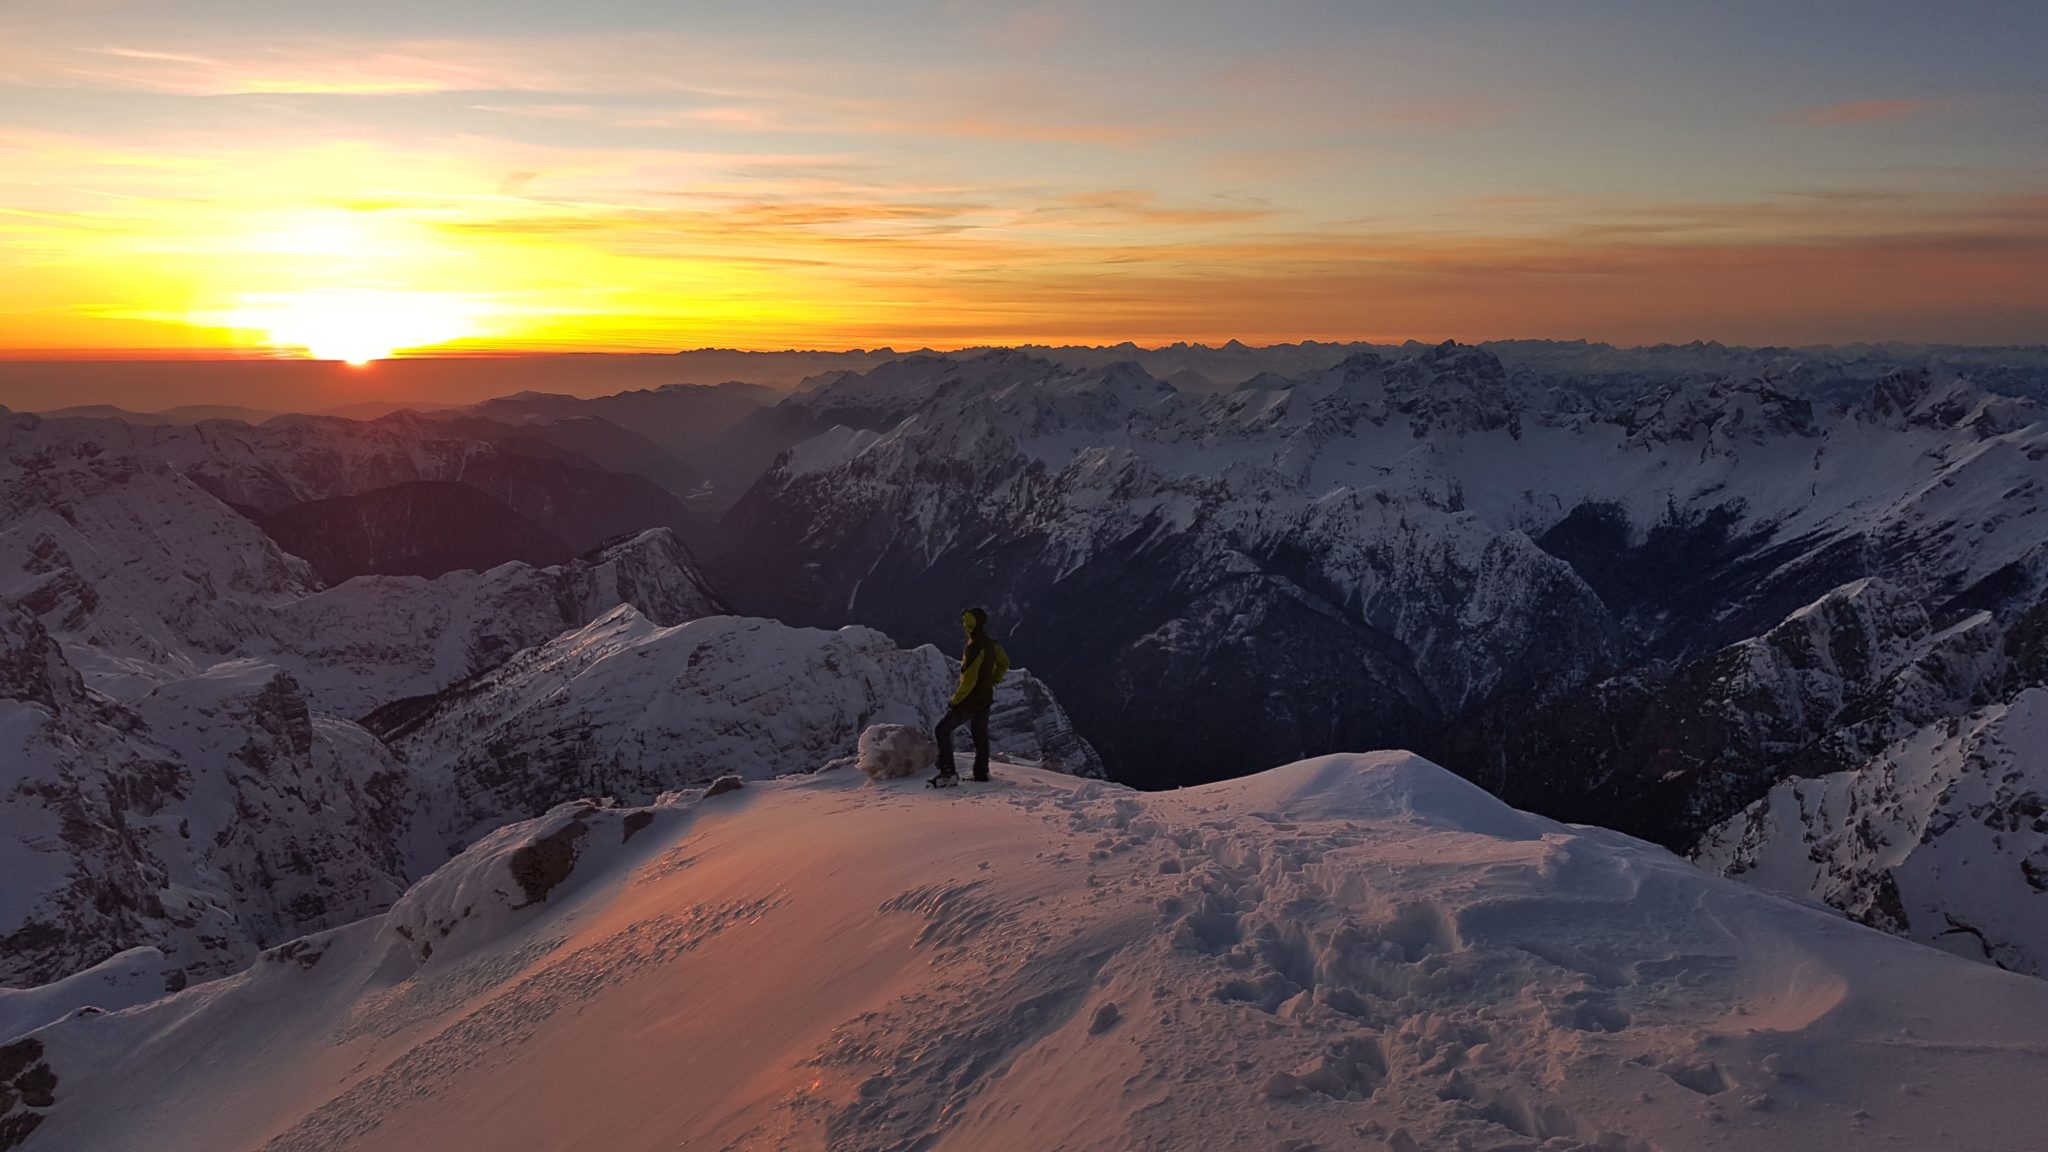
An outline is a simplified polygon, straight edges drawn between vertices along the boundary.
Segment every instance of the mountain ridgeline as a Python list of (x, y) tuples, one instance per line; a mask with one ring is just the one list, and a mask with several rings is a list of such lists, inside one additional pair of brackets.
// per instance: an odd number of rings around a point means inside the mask
[[(441, 458), (451, 440), (377, 422), (291, 433), (286, 453), (238, 421), (167, 436), (117, 420), (0, 413), (0, 840), (11, 863), (0, 905), (0, 988), (48, 983), (104, 963), (138, 996), (237, 971), (261, 950), (379, 913), (416, 881), (490, 829), (584, 797), (645, 802), (722, 777), (803, 773), (850, 754), (868, 722), (923, 723), (940, 710), (952, 684), (949, 658), (932, 648), (906, 650), (868, 628), (826, 632), (729, 617), (673, 530), (656, 525), (569, 560), (323, 581), (320, 567), (355, 544), (390, 561), (413, 560), (392, 541), (439, 542), (443, 561), (489, 545), (491, 496), (450, 481), (407, 481), (317, 503), (343, 506), (298, 557), (208, 486), (234, 482), (253, 493), (267, 479), (379, 480)], [(996, 738), (1006, 753), (1099, 773), (1099, 764), (1042, 685), (1020, 671), (999, 698)], [(385, 497), (425, 489), (427, 498), (392, 508)], [(7, 991), (0, 1012), (33, 1002)]]
[[(1685, 851), (1788, 778), (1859, 769), (1926, 725), (1943, 725), (2044, 682), (2048, 429), (2039, 408), (1921, 364), (1892, 368), (1854, 389), (1779, 366), (1749, 378), (1684, 372), (1638, 389), (1507, 368), (1490, 350), (1448, 344), (1390, 355), (1358, 351), (1328, 368), (1191, 395), (1129, 363), (1075, 369), (1012, 350), (965, 360), (925, 356), (827, 379), (760, 415), (817, 432), (783, 454), (722, 519), (707, 560), (712, 578), (744, 611), (817, 626), (860, 621), (907, 639), (946, 643), (959, 604), (985, 603), (1121, 780), (1149, 789), (1191, 785), (1330, 750), (1416, 748), (1525, 809), (1634, 832)], [(2024, 778), (1969, 819), (2013, 820), (2022, 832), (1998, 849), (2014, 875), (2048, 876), (2048, 848)]]
[(140, 945), (186, 976), (216, 974), (282, 939), (368, 914), (489, 827), (586, 795), (640, 803), (727, 771), (754, 777), (809, 771), (847, 752), (868, 722), (929, 723), (942, 708), (961, 605), (986, 604), (1020, 668), (998, 700), (997, 751), (1157, 790), (1217, 780), (1328, 752), (1402, 747), (1427, 755), (1521, 808), (1655, 838), (1715, 870), (1824, 900), (1866, 923), (2023, 972), (2048, 971), (2048, 724), (2047, 422), (2029, 394), (2044, 378), (2039, 350), (1653, 348), (1510, 341), (1490, 346), (1038, 349), (911, 355), (815, 377), (785, 397), (751, 385), (672, 386), (597, 398), (525, 392), (459, 411), (149, 422), (101, 411), (54, 418), (0, 412), (0, 713), (15, 715), (4, 817), (34, 851), (0, 917), (0, 974), (45, 979)]

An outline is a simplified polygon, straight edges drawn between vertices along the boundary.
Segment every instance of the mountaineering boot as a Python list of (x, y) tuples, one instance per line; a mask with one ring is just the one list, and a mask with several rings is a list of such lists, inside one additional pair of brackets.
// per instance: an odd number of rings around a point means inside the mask
[(952, 787), (958, 785), (960, 778), (957, 772), (941, 772), (927, 781), (928, 787), (937, 788)]

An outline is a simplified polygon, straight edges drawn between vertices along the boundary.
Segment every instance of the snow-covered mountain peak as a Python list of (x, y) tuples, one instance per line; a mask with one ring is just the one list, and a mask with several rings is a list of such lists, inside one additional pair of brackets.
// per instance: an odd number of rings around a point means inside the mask
[(2035, 976), (2048, 974), (2048, 779), (2039, 751), (2048, 745), (2048, 688), (2030, 687), (2007, 702), (1912, 732), (1864, 767), (1818, 777), (1789, 779), (1708, 835), (1697, 852), (1703, 864), (1775, 890), (1813, 895), (1863, 922), (1962, 955)]
[[(404, 701), (373, 714), (365, 723), (394, 744), (417, 770), (450, 779), (463, 819), (482, 820), (492, 813), (537, 811), (576, 796), (600, 795), (643, 804), (667, 790), (729, 774), (755, 779), (811, 769), (852, 752), (858, 733), (875, 722), (926, 725), (941, 713), (955, 673), (951, 661), (931, 647), (906, 651), (876, 630), (857, 626), (831, 630), (792, 628), (768, 620), (714, 615), (664, 628), (624, 603), (588, 623), (509, 659), (492, 671), (428, 698)], [(998, 687), (991, 739), (1009, 754), (1034, 758), (1051, 752), (1075, 772), (1099, 774), (1099, 763), (1031, 674), (1017, 669)]]
[(26, 606), (55, 634), (80, 648), (73, 657), (87, 674), (121, 675), (124, 660), (192, 671), (233, 650), (253, 634), (250, 613), (309, 595), (321, 585), (306, 562), (281, 552), (259, 528), (133, 443), (140, 432), (116, 420), (45, 420), (19, 415), (7, 422), (0, 454), (0, 595)]
[(792, 396), (791, 403), (815, 410), (907, 412), (921, 403), (945, 396), (981, 396), (1017, 383), (1038, 381), (1064, 372), (1056, 363), (1023, 351), (1008, 348), (991, 350), (966, 359), (924, 354), (889, 361), (866, 372), (839, 372), (819, 381), (815, 387)]
[(2000, 436), (2043, 422), (2048, 416), (2038, 404), (2028, 400), (1994, 394), (1972, 382), (1955, 376), (1941, 377), (1923, 366), (1896, 370), (1879, 379), (1857, 411), (1862, 418), (1889, 427), (1902, 429), (1967, 430), (1982, 439)]
[[(897, 636), (948, 637), (952, 605), (984, 602), (1015, 629), (1012, 648), (1048, 679), (1125, 780), (1181, 785), (1190, 764), (1217, 775), (1332, 748), (1419, 745), (1517, 802), (1576, 819), (1612, 821), (1686, 848), (1787, 777), (1853, 768), (1924, 726), (1944, 724), (2041, 681), (2027, 641), (2048, 572), (2048, 424), (2030, 402), (1989, 395), (1937, 360), (1880, 379), (1869, 404), (1850, 404), (1838, 370), (1805, 353), (1698, 347), (1628, 352), (1447, 345), (1357, 350), (1306, 371), (1208, 395), (1159, 391), (1136, 406), (1100, 403), (1100, 380), (1055, 371), (996, 390), (956, 389), (876, 425), (853, 419), (768, 472), (726, 518), (723, 564), (746, 609), (806, 623), (874, 622)], [(1557, 369), (1590, 359), (1610, 362), (1594, 380)], [(929, 364), (889, 370), (933, 379), (945, 370)]]
[(1517, 810), (1473, 784), (1410, 752), (1386, 752), (1329, 755), (1202, 787), (1205, 795), (1237, 812), (1272, 813), (1284, 818), (1320, 821), (1356, 820), (1378, 826), (1527, 842), (1570, 832), (1567, 827)]

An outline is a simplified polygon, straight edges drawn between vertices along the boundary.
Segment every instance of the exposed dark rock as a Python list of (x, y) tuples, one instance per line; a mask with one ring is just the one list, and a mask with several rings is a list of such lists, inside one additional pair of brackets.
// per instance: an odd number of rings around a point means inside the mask
[(42, 1124), (45, 1118), (41, 1113), (21, 1111), (0, 1116), (0, 1150), (18, 1147)]
[(519, 884), (526, 897), (525, 902), (514, 907), (524, 907), (544, 901), (549, 893), (573, 872), (578, 852), (578, 843), (589, 830), (582, 818), (575, 818), (555, 831), (515, 850), (507, 863), (514, 881)]
[(294, 963), (300, 968), (309, 970), (316, 966), (325, 954), (325, 948), (303, 938), (285, 943), (262, 954), (265, 960), (276, 963)]
[(0, 1047), (0, 1084), (11, 1083), (41, 1059), (44, 1049), (42, 1041), (35, 1037), (26, 1037)]
[(14, 1080), (13, 1086), (20, 1095), (22, 1103), (31, 1107), (46, 1108), (54, 1105), (58, 1078), (47, 1062), (38, 1062)]
[(622, 819), (622, 843), (629, 842), (637, 833), (650, 825), (653, 820), (653, 812), (644, 809), (629, 813)]

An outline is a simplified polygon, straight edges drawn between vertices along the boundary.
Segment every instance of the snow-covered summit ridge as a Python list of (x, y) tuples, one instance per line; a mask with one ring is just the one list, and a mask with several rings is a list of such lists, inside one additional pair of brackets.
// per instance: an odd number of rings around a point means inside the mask
[(1563, 833), (1567, 827), (1514, 809), (1479, 787), (1411, 753), (1397, 752), (1327, 755), (1229, 781), (1202, 786), (1200, 792), (1237, 810), (1257, 816), (1262, 813), (1307, 820), (1355, 820), (1514, 841), (1539, 839), (1547, 833)]
[(412, 889), (393, 913), (274, 949), (243, 974), (120, 1013), (63, 1019), (33, 1035), (56, 1083), (35, 1139), (54, 1150), (148, 1145), (164, 1152), (436, 1148), (464, 1144), (634, 1152), (675, 1147), (1034, 1150), (1193, 1146), (1705, 1150), (1734, 1140), (1759, 1152), (1868, 1145), (2022, 1152), (2048, 1121), (2048, 1103), (2030, 1089), (2048, 1055), (2048, 986), (1871, 932), (1816, 909), (1704, 874), (1660, 849), (1610, 833), (1521, 816), (1415, 757), (1388, 753), (1326, 758), (1227, 783), (1153, 795), (1000, 764), (995, 785), (939, 793), (842, 771), (623, 809), (573, 803), (497, 834)]

